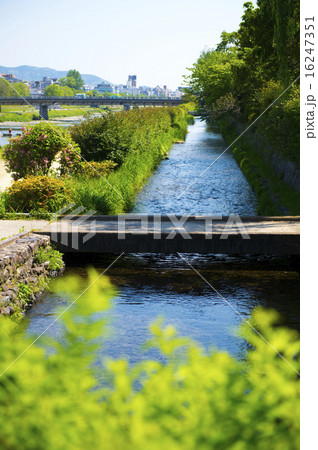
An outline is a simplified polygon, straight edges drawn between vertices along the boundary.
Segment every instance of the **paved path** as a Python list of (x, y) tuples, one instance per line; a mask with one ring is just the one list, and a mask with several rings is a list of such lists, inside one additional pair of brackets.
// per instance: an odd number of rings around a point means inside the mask
[(2, 191), (9, 187), (12, 181), (11, 175), (5, 170), (5, 165), (4, 161), (0, 159), (0, 191)]
[(45, 227), (50, 222), (43, 220), (0, 220), (0, 239), (10, 237), (19, 233), (25, 231), (39, 230)]

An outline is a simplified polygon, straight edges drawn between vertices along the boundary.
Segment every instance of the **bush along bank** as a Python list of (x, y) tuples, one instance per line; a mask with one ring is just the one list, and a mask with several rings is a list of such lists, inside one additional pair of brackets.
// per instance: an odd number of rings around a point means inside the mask
[[(8, 171), (13, 171), (16, 182), (0, 196), (0, 213), (3, 218), (9, 213), (23, 212), (54, 213), (63, 206), (72, 202), (87, 209), (94, 210), (98, 214), (116, 214), (128, 212), (133, 206), (136, 195), (156, 167), (167, 154), (173, 143), (185, 139), (188, 124), (194, 122), (188, 111), (193, 105), (183, 105), (179, 107), (147, 108), (115, 113), (107, 113), (99, 117), (90, 117), (80, 124), (71, 128), (71, 133), (49, 124), (41, 124), (25, 129), (23, 135), (18, 139), (11, 139), (4, 152)], [(86, 162), (79, 162), (79, 152)]]
[(21, 315), (23, 311), (32, 305), (43, 293), (48, 287), (49, 278), (58, 276), (64, 270), (64, 264), (62, 258), (62, 254), (51, 247), (49, 237), (32, 234), (28, 234), (25, 236), (18, 236), (3, 241), (0, 246), (0, 315), (12, 315), (17, 317)]
[[(274, 154), (262, 135), (256, 129), (256, 132), (247, 132), (237, 140), (231, 148), (233, 154), (239, 166), (255, 193), (258, 199), (258, 214), (263, 215), (299, 215), (300, 209), (299, 178), (299, 164), (295, 161), (290, 161), (276, 151)], [(228, 115), (217, 120), (221, 133), (229, 146), (241, 133), (246, 127)]]

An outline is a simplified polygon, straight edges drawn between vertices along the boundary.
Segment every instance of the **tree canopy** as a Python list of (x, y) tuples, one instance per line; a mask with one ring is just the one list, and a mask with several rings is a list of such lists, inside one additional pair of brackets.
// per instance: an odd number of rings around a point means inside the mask
[(0, 79), (0, 96), (9, 97), (15, 97), (19, 95), (24, 96), (22, 97), (29, 96), (30, 92), (28, 88), (25, 84), (21, 82), (15, 83), (10, 83), (4, 80), (5, 79)]
[(70, 87), (66, 86), (62, 86), (55, 84), (49, 86), (45, 88), (44, 95), (47, 96), (73, 96), (74, 94), (74, 92)]
[(68, 71), (67, 76), (60, 79), (59, 81), (62, 86), (67, 86), (73, 89), (78, 90), (82, 89), (84, 85), (84, 82), (80, 74), (77, 70), (73, 69)]

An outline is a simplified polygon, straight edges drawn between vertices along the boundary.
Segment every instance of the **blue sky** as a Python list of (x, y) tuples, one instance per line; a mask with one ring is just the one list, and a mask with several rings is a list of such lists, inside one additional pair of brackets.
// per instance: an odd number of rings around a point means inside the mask
[(126, 83), (128, 74), (137, 74), (138, 84), (151, 86), (167, 84), (171, 89), (181, 85), (182, 75), (187, 73), (186, 68), (192, 65), (199, 56), (202, 50), (216, 45), (223, 30), (232, 31), (238, 28), (243, 11), (243, 0), (155, 0), (116, 0), (56, 0), (52, 2), (36, 0), (0, 0), (1, 23), (0, 28), (0, 65), (11, 66), (25, 65), (46, 66), (61, 70), (76, 68), (81, 72), (94, 74), (115, 83)]

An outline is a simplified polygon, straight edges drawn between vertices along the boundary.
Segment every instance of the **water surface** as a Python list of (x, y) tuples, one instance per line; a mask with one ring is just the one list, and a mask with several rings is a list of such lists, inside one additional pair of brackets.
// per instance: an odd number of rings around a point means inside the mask
[(178, 144), (173, 147), (169, 155), (169, 159), (162, 162), (145, 187), (139, 194), (133, 212), (147, 214), (151, 213), (166, 214), (172, 213), (179, 214), (194, 214), (210, 215), (219, 214), (228, 215), (236, 213), (242, 215), (256, 215), (257, 200), (247, 181), (229, 150), (223, 153), (227, 147), (221, 135), (208, 129), (206, 123), (196, 119), (195, 125), (189, 127), (189, 133), (184, 144)]

